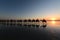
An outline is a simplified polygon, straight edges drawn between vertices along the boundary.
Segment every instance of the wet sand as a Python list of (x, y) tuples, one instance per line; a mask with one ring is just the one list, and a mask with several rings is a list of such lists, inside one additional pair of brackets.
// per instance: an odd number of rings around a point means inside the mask
[(47, 30), (45, 29), (47, 28), (39, 27), (41, 28), (37, 27), (36, 28), (32, 27), (34, 28), (28, 27), (16, 26), (0, 26), (0, 39), (5, 40), (5, 39), (8, 40), (51, 40), (51, 37), (49, 35)]

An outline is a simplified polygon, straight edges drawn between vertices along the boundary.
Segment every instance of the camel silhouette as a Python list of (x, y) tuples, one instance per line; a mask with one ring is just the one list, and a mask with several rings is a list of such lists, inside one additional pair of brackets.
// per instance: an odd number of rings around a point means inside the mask
[(32, 21), (33, 22), (35, 22), (34, 18)]
[(39, 22), (39, 19), (36, 19), (36, 22)]
[(44, 19), (42, 21), (43, 23), (46, 22), (44, 23), (48, 22)]
[(31, 22), (31, 19), (28, 19), (28, 22)]
[(24, 20), (23, 21), (23, 22), (27, 22), (27, 19), (26, 19)]

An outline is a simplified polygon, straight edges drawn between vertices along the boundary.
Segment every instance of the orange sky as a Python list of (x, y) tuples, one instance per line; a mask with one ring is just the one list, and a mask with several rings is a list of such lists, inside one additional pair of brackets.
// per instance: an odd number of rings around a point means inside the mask
[(47, 17), (44, 19), (51, 20), (60, 20), (60, 17)]

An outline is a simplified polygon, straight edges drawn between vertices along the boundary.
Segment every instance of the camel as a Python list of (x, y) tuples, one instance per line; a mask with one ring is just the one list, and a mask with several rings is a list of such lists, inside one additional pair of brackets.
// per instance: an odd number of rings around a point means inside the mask
[(43, 23), (46, 22), (44, 23), (48, 22), (44, 19), (42, 21)]

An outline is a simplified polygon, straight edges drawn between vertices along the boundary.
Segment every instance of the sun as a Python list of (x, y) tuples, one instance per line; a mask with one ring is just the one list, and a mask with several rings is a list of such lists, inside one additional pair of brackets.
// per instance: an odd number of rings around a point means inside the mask
[(52, 21), (56, 20), (56, 18), (51, 18)]

